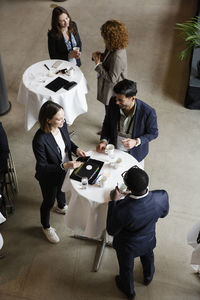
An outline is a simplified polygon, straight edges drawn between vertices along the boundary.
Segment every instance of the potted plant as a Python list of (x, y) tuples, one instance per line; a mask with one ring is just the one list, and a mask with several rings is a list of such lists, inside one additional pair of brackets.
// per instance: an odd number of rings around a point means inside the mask
[(192, 49), (200, 47), (200, 16), (195, 16), (190, 20), (183, 23), (176, 23), (176, 29), (180, 30), (181, 31), (180, 36), (185, 40), (187, 48), (185, 49), (180, 52), (179, 58), (182, 60), (189, 54)]

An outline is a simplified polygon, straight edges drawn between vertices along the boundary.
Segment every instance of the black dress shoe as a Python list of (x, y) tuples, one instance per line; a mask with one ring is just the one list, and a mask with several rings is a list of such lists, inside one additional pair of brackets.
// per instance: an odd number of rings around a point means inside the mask
[(152, 279), (150, 280), (144, 279), (144, 285), (147, 286), (151, 283)]
[(118, 275), (116, 276), (115, 277), (115, 281), (118, 288), (118, 289), (126, 295), (128, 299), (133, 300), (135, 299), (135, 295), (131, 294), (128, 294), (126, 293), (121, 285), (120, 280), (120, 276)]
[(154, 276), (155, 268), (152, 275), (152, 278), (150, 279), (144, 278), (144, 285), (147, 286), (150, 284), (153, 279), (153, 274)]

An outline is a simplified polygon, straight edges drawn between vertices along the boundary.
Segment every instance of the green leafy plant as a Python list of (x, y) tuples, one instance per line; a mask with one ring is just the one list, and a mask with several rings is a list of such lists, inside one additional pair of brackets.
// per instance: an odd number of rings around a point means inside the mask
[(182, 60), (188, 55), (193, 48), (199, 48), (200, 46), (200, 18), (199, 16), (195, 16), (197, 17), (194, 17), (190, 20), (183, 23), (176, 23), (176, 27), (175, 28), (181, 31), (180, 36), (185, 40), (187, 48), (181, 51), (179, 57)]

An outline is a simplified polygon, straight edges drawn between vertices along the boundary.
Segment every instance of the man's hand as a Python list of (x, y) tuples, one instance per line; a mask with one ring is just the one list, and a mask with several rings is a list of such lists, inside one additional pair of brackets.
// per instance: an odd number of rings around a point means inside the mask
[(105, 153), (106, 145), (107, 145), (106, 142), (101, 142), (97, 145), (96, 150), (96, 151), (101, 153)]
[(77, 156), (81, 157), (85, 157), (86, 155), (85, 151), (84, 151), (79, 148), (77, 148), (76, 152)]
[(121, 197), (125, 195), (124, 194), (120, 192), (119, 188), (118, 187), (117, 185), (115, 188), (115, 189), (110, 192), (110, 199), (115, 201), (120, 200)]
[(137, 139), (133, 139), (127, 138), (128, 139), (124, 139), (121, 141), (124, 147), (128, 150), (136, 146), (137, 142)]

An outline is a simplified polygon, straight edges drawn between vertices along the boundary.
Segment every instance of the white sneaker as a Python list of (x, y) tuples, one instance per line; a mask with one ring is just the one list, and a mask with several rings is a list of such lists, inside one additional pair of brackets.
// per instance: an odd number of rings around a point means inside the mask
[(60, 240), (57, 234), (56, 235), (56, 231), (55, 228), (53, 228), (51, 227), (46, 229), (42, 228), (42, 229), (47, 239), (52, 243), (58, 243)]
[(55, 207), (55, 212), (65, 215), (67, 211), (68, 207), (68, 205), (65, 205), (61, 210), (59, 207)]

